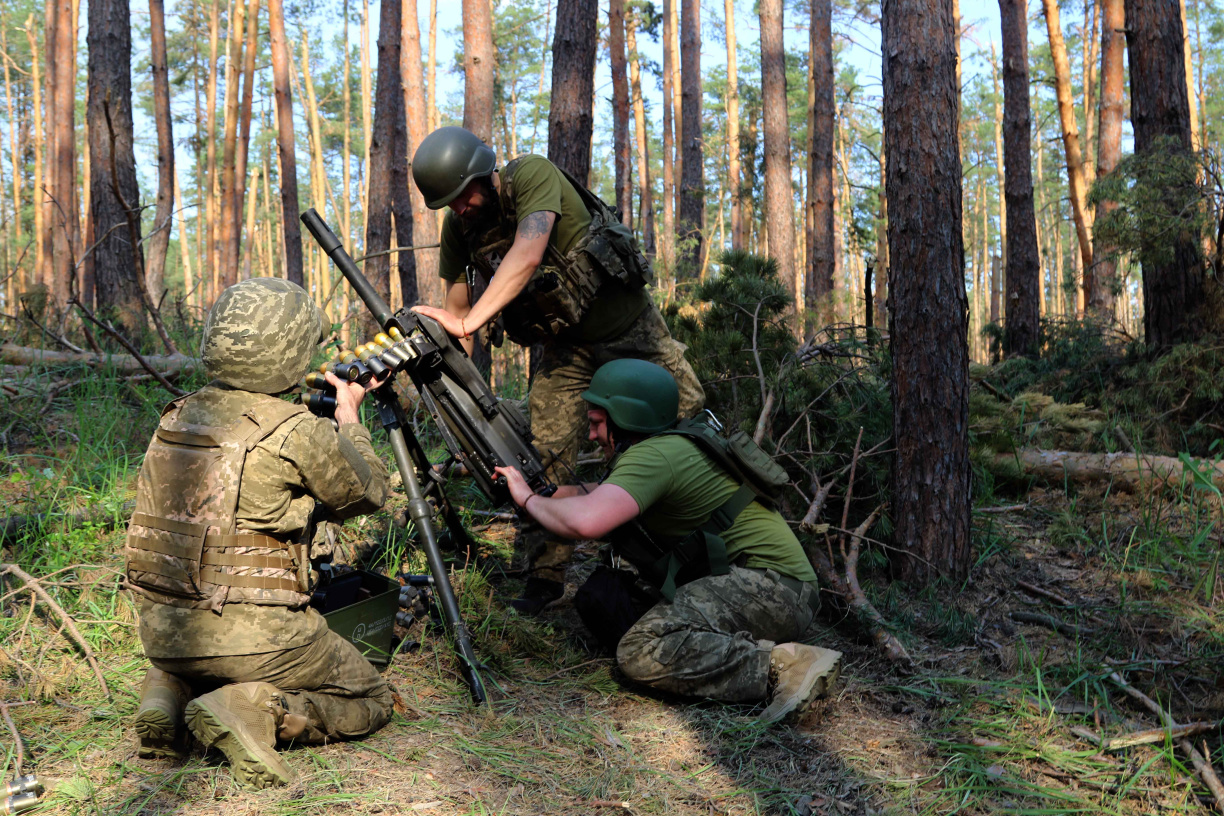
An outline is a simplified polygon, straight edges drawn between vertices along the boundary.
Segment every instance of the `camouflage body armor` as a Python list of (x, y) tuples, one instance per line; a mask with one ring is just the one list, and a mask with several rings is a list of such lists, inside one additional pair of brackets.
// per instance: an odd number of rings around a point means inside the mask
[[(179, 416), (187, 396), (166, 407), (139, 474), (137, 501), (125, 543), (127, 587), (159, 604), (219, 611), (225, 603), (246, 603), (297, 608), (309, 603), (310, 563), (302, 544), (265, 535), (239, 532), (234, 526), (240, 482), (247, 453), (286, 423), (299, 422), (311, 416), (304, 406), (269, 400), (245, 412), (239, 421), (225, 428), (180, 422)], [(308, 545), (310, 530), (305, 530), (300, 540)]]
[[(592, 219), (587, 231), (564, 256), (550, 244), (543, 259), (522, 291), (503, 311), (501, 317), (507, 335), (522, 346), (549, 341), (577, 326), (586, 315), (601, 287), (614, 281), (630, 290), (642, 288), (654, 280), (651, 268), (630, 229), (622, 224), (615, 211), (565, 171), (558, 167), (563, 176), (577, 191)], [(491, 226), (486, 223), (464, 233), (465, 244), (474, 247), (469, 274), (478, 273), (487, 284), (514, 242), (517, 223), (513, 191), (513, 176), (520, 159), (513, 159), (501, 171), (499, 197), (500, 217)], [(475, 280), (469, 279), (469, 291), (474, 291)]]

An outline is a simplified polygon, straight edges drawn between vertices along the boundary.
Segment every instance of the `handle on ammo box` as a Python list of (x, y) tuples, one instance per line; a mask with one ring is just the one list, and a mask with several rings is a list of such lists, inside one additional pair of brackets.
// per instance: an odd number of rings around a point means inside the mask
[(301, 219), (318, 244), (331, 259), (369, 309), (378, 324), (385, 330), (392, 326), (401, 329), (394, 317), (390, 307), (359, 269), (338, 238), (331, 230), (314, 208), (310, 208), (301, 214)]

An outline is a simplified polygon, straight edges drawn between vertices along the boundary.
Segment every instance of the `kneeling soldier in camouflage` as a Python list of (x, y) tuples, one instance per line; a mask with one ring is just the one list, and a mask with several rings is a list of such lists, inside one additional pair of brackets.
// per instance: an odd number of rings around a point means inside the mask
[(276, 741), (314, 743), (365, 736), (386, 724), (392, 712), (392, 689), (351, 643), (330, 631), (323, 617), (309, 606), (312, 550), (317, 518), (325, 513), (329, 523), (378, 510), (387, 498), (387, 474), (356, 411), (366, 391), (327, 374), (337, 393), (336, 430), (330, 422), (276, 397), (297, 385), (326, 329), (325, 320), (302, 288), (281, 279), (251, 279), (224, 290), (206, 320), (202, 356), (211, 383), (166, 407), (140, 471), (136, 505), (125, 544), (127, 584), (140, 598), (140, 636), (150, 663), (135, 721), (142, 756), (181, 756), (185, 724), (200, 742), (225, 752), (239, 785), (257, 789), (291, 782), (295, 774), (276, 751)]
[(627, 558), (663, 597), (631, 625), (615, 649), (619, 666), (633, 680), (664, 691), (731, 702), (769, 701), (760, 718), (774, 722), (825, 694), (839, 675), (841, 653), (799, 643), (814, 617), (818, 595), (815, 572), (785, 520), (712, 459), (676, 419), (678, 395), (674, 378), (664, 368), (642, 360), (624, 359), (606, 363), (595, 374), (586, 393), (591, 440), (599, 442), (610, 462), (608, 473), (597, 487), (562, 486), (551, 499), (534, 494), (515, 468), (498, 469), (506, 477), (514, 500), (550, 531), (569, 538), (611, 539), (614, 552)]

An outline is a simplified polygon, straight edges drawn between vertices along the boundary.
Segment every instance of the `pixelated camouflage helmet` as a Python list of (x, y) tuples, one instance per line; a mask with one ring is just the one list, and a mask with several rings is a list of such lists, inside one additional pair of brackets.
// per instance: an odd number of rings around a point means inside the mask
[(584, 401), (606, 409), (611, 420), (617, 427), (634, 433), (653, 434), (666, 430), (676, 423), (679, 404), (678, 386), (672, 374), (662, 366), (640, 359), (619, 359), (605, 364), (596, 371), (589, 387), (581, 396)]
[(434, 131), (424, 138), (414, 154), (412, 165), (413, 178), (424, 198), (427, 207), (436, 210), (446, 206), (464, 190), (473, 179), (490, 176), (496, 167), (496, 153), (478, 137), (462, 127), (448, 126)]
[(305, 290), (286, 279), (256, 278), (237, 283), (223, 291), (208, 314), (204, 329), (202, 356), (206, 372), (210, 378), (239, 389), (275, 395), (294, 387), (306, 371), (315, 348), (325, 335), (329, 326)]

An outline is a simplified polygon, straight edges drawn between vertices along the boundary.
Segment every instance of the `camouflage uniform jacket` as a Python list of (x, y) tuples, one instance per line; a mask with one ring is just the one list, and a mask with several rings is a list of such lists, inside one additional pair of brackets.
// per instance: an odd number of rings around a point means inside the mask
[[(373, 450), (369, 431), (361, 424), (345, 424), (337, 432), (328, 420), (306, 415), (287, 421), (248, 452), (239, 487), (235, 526), (241, 531), (267, 534), (286, 539), (302, 536), (319, 501), (333, 518), (344, 519), (372, 512), (383, 506), (388, 493), (387, 470)], [(326, 633), (326, 622), (313, 609), (228, 602), (220, 611), (174, 607), (144, 599), (141, 604), (140, 634), (147, 656), (164, 658), (197, 657), (264, 653), (307, 645)], [(189, 397), (183, 404), (182, 419), (202, 425), (223, 426), (235, 421), (253, 404), (276, 397), (230, 388), (214, 382)]]

